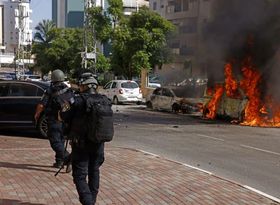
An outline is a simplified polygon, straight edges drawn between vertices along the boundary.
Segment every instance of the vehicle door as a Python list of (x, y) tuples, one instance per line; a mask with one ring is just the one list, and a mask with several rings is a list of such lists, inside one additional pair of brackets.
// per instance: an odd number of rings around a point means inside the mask
[(1, 83), (0, 86), (0, 122), (6, 121), (9, 115), (9, 110), (7, 109), (9, 104), (8, 100), (7, 99), (8, 92), (9, 88), (9, 84), (5, 83)]
[(110, 89), (110, 96), (113, 101), (114, 96), (118, 96), (119, 92), (117, 84), (117, 82), (113, 81)]
[(35, 85), (27, 83), (14, 83), (9, 85), (9, 90), (6, 98), (7, 104), (5, 105), (7, 110), (9, 110), (9, 113), (7, 117), (7, 121), (11, 121), (9, 122), (14, 123), (28, 124), (33, 123), (34, 119), (34, 115), (36, 107), (40, 99), (43, 94), (43, 89)]
[(162, 89), (160, 88), (156, 88), (153, 92), (150, 98), (152, 105), (154, 109), (160, 109), (161, 105), (161, 101)]
[(162, 94), (160, 98), (161, 102), (162, 109), (168, 110), (172, 110), (172, 105), (174, 100), (174, 96), (172, 92), (171, 93), (170, 89), (164, 88), (162, 90)]
[(110, 82), (106, 84), (103, 88), (103, 94), (107, 96), (108, 98), (112, 100), (112, 96), (110, 91), (112, 83), (113, 82)]

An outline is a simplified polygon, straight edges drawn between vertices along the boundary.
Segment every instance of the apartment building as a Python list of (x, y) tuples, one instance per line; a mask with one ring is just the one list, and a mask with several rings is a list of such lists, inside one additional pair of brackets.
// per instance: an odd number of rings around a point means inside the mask
[(57, 27), (62, 28), (82, 28), (84, 23), (84, 0), (52, 0), (52, 19), (57, 26)]
[(200, 61), (200, 54), (202, 35), (202, 29), (207, 23), (211, 17), (211, 4), (213, 0), (150, 0), (150, 9), (158, 13), (163, 17), (172, 22), (177, 28), (178, 34), (174, 38), (169, 40), (169, 45), (172, 50), (174, 56), (173, 63), (169, 64), (163, 65), (161, 69), (156, 68), (156, 72), (161, 75), (164, 75), (172, 73), (180, 73), (180, 75), (185, 75), (185, 77), (206, 77), (206, 69)]
[(15, 53), (20, 46), (24, 46), (31, 45), (32, 41), (32, 36), (31, 21), (30, 17), (32, 12), (30, 8), (29, 1), (21, 0), (22, 1), (12, 0), (0, 0), (0, 23), (1, 21), (0, 28), (0, 64), (6, 64), (13, 63)]

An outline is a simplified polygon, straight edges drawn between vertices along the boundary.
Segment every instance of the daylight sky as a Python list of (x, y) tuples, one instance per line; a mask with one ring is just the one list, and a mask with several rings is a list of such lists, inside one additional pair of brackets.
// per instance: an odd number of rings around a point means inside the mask
[(44, 19), (51, 19), (51, 7), (52, 1), (50, 0), (31, 0), (30, 6), (32, 10), (31, 18), (32, 22), (32, 29), (34, 32), (34, 29), (37, 24)]

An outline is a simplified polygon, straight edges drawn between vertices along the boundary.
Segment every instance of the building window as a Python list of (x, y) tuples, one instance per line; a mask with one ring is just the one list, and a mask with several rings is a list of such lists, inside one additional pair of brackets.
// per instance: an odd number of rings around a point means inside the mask
[(153, 10), (157, 10), (157, 2), (153, 2)]
[(171, 42), (170, 43), (170, 47), (173, 48), (179, 48), (180, 46), (180, 41), (179, 40), (175, 40)]
[(188, 11), (189, 9), (189, 0), (183, 0), (183, 11)]
[(181, 12), (182, 10), (182, 4), (181, 6), (182, 2), (181, 0), (174, 0), (174, 4), (175, 8), (174, 6), (174, 12)]
[(180, 55), (182, 55), (193, 56), (195, 52), (194, 53), (194, 48), (192, 47), (188, 47), (185, 45), (181, 47), (180, 50)]

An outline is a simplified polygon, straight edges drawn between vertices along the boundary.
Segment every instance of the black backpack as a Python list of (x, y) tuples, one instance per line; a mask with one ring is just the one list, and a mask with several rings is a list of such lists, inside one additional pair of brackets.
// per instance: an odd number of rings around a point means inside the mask
[(65, 103), (72, 104), (74, 101), (74, 92), (69, 88), (67, 87), (54, 93), (51, 96), (54, 107), (56, 107), (57, 110), (61, 110), (65, 104)]
[(112, 140), (114, 135), (113, 116), (112, 104), (110, 100), (104, 95), (98, 94), (88, 94), (86, 95), (81, 95), (84, 100), (85, 100), (86, 106), (86, 137), (91, 141), (96, 143), (107, 142), (111, 141)]

